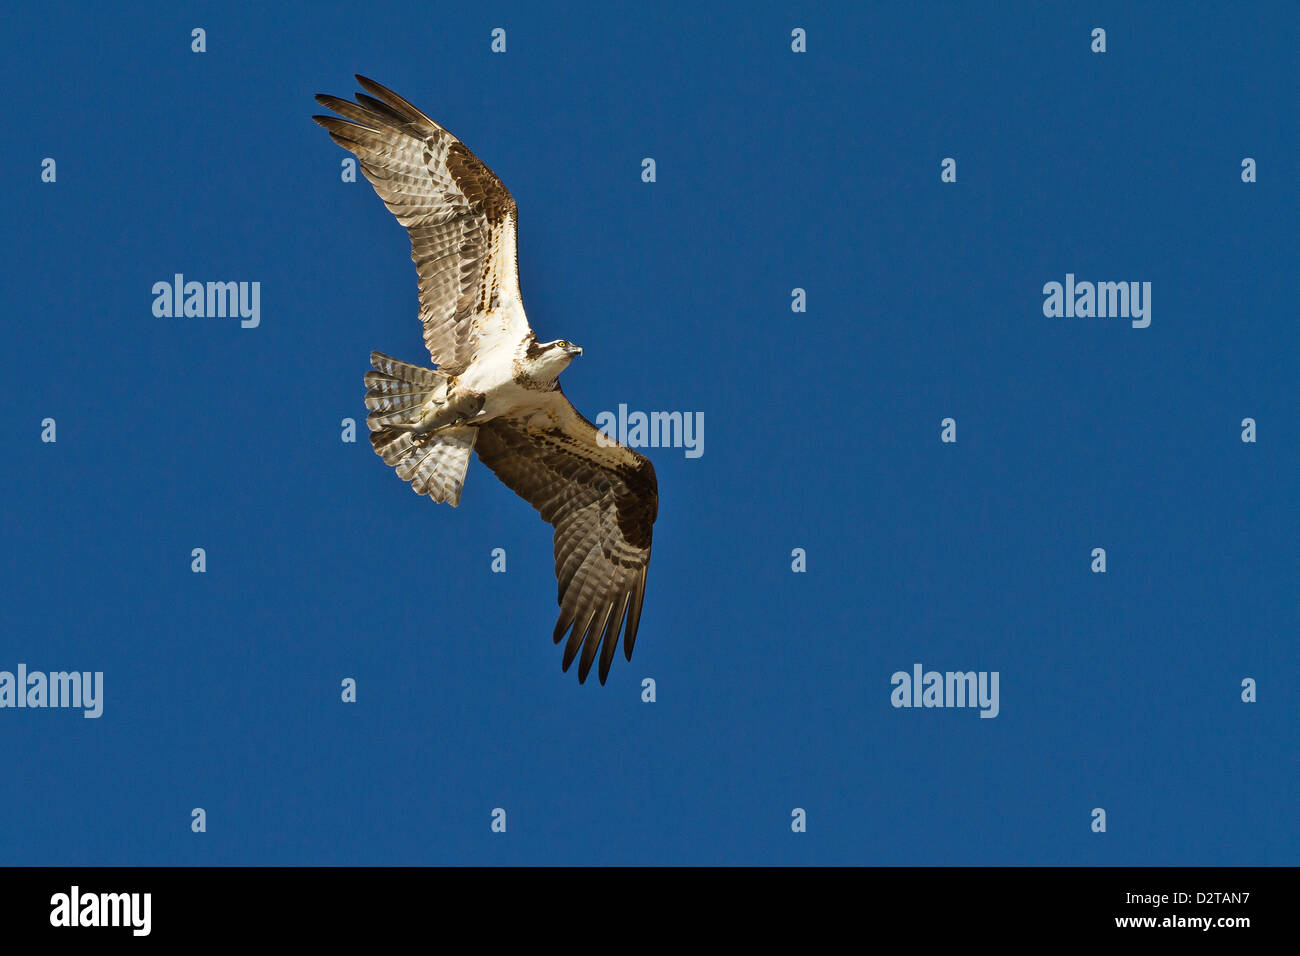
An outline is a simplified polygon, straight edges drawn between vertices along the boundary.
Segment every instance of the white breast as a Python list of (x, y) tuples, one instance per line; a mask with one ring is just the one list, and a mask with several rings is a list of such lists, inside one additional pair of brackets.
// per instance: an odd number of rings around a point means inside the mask
[(461, 385), (485, 396), (485, 404), (478, 417), (484, 419), (505, 415), (527, 401), (531, 392), (516, 383), (517, 363), (525, 354), (527, 338), (521, 340), (512, 347), (497, 347), (486, 353), (479, 353), (472, 364), (460, 377)]

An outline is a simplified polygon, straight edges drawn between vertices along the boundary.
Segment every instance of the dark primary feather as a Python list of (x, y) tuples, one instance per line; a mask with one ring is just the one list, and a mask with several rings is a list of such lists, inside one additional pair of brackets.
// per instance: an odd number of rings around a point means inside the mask
[(621, 445), (601, 446), (598, 432), (558, 390), (544, 396), (544, 412), (525, 420), (497, 419), (480, 426), (476, 449), (481, 460), (509, 487), (539, 511), (543, 519), (554, 526), (554, 551), (560, 613), (553, 637), (557, 644), (569, 633), (562, 662), (566, 672), (576, 658), (579, 662), (579, 682), (584, 682), (599, 654), (598, 678), (604, 684), (622, 632), (625, 656), (630, 661), (640, 619), (658, 500), (656, 475), (649, 459)]

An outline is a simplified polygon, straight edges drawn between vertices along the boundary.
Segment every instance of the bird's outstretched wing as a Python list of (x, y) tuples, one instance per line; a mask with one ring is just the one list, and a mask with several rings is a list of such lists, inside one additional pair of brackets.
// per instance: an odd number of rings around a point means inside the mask
[(618, 642), (620, 629), (624, 629), (624, 653), (630, 661), (640, 619), (658, 500), (657, 481), (652, 462), (638, 453), (607, 438), (579, 413), (558, 388), (539, 396), (539, 408), (525, 417), (495, 419), (480, 426), (477, 447), (480, 458), (506, 485), (536, 508), (543, 519), (554, 526), (554, 551), (560, 613), (553, 637), (556, 644), (569, 632), (562, 663), (566, 672), (581, 649), (578, 677), (584, 683), (599, 649), (599, 680), (604, 685)]
[(388, 208), (408, 231), (419, 276), (419, 303), (425, 343), (435, 362), (445, 366), (466, 365), (500, 335), (514, 344), (529, 331), (520, 296), (516, 254), (517, 205), (504, 185), (463, 143), (400, 96), (359, 74), (356, 80), (368, 93), (356, 93), (356, 103), (321, 93), (315, 99), (344, 118), (320, 115), (313, 117), (337, 143), (357, 155), (364, 174)]

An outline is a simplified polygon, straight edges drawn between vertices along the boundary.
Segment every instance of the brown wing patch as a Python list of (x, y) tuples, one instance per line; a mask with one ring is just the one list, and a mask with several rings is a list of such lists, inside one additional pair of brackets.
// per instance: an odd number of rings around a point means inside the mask
[(448, 171), (471, 207), (480, 211), (490, 224), (500, 223), (509, 215), (515, 215), (517, 207), (512, 197), (492, 171), (460, 141), (449, 144), (445, 161)]

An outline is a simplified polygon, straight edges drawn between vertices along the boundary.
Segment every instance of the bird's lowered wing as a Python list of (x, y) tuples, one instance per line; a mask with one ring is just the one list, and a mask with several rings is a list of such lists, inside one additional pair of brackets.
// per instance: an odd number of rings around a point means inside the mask
[(559, 389), (539, 395), (539, 408), (524, 418), (497, 418), (480, 426), (476, 449), (482, 461), (510, 488), (538, 510), (543, 519), (554, 526), (554, 550), (560, 612), (553, 639), (557, 643), (569, 632), (562, 665), (566, 672), (580, 650), (579, 681), (584, 682), (599, 650), (599, 680), (604, 685), (618, 642), (620, 629), (624, 629), (624, 652), (630, 661), (639, 623), (658, 503), (657, 480), (652, 463), (640, 454), (607, 438), (579, 413)]
[(505, 186), (464, 144), (400, 96), (359, 74), (356, 80), (368, 93), (356, 93), (356, 103), (321, 93), (316, 100), (343, 117), (313, 116), (337, 143), (357, 155), (363, 172), (381, 199), (409, 233), (419, 278), (420, 313), (426, 346), (438, 365), (466, 365), (499, 335), (514, 344), (529, 332), (521, 302), (516, 259), (517, 206)]

